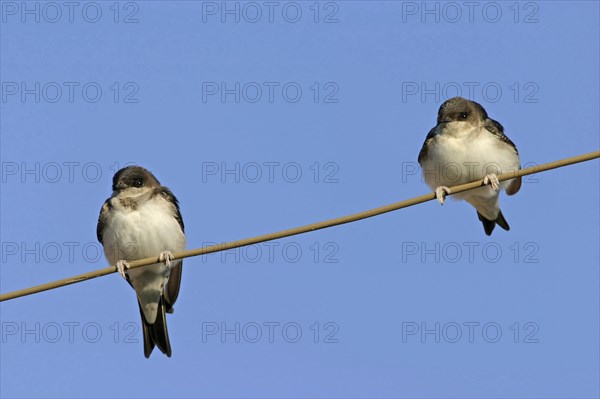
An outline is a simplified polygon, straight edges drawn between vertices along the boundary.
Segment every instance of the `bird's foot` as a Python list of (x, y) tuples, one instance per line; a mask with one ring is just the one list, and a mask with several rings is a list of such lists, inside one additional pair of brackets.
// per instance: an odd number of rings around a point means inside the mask
[(169, 251), (164, 251), (160, 253), (159, 259), (162, 263), (163, 261), (169, 270), (171, 267), (171, 262), (173, 259), (173, 254)]
[(483, 178), (484, 185), (490, 185), (494, 191), (498, 191), (500, 186), (499, 185), (500, 183), (498, 179), (496, 174), (488, 174)]
[(125, 260), (120, 260), (116, 263), (116, 267), (119, 273), (123, 278), (127, 280), (127, 270), (129, 269), (129, 265), (127, 261)]
[(438, 186), (435, 191), (436, 197), (442, 206), (443, 205), (445, 200), (445, 196), (451, 193), (451, 191), (448, 187), (444, 186)]

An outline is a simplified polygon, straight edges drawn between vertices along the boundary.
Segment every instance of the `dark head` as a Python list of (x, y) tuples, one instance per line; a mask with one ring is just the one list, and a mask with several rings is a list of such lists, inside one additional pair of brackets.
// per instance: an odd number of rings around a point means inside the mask
[(479, 104), (473, 101), (468, 100), (461, 97), (453, 97), (444, 102), (439, 108), (437, 122), (438, 124), (448, 122), (468, 122), (473, 124), (477, 124), (483, 121), (487, 118), (487, 114), (484, 108)]
[(114, 176), (112, 187), (113, 191), (118, 191), (130, 188), (155, 187), (159, 187), (160, 183), (151, 172), (144, 168), (139, 166), (129, 166), (119, 170)]

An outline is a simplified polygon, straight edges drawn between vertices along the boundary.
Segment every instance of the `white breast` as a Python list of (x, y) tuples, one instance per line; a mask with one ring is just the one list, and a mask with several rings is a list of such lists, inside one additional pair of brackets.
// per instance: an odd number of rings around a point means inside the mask
[(122, 206), (116, 198), (112, 200), (113, 208), (106, 221), (106, 226), (103, 236), (106, 258), (113, 264), (120, 260), (133, 260), (157, 255), (161, 252), (166, 251), (177, 252), (185, 249), (185, 237), (169, 203), (161, 196), (157, 195), (135, 208)]
[[(124, 207), (117, 198), (111, 199), (112, 208), (107, 218), (103, 238), (104, 249), (107, 258), (112, 265), (120, 260), (132, 260), (155, 256), (165, 251), (177, 252), (185, 249), (185, 237), (179, 224), (175, 218), (174, 209), (164, 197), (156, 195), (149, 199), (144, 201), (143, 194), (138, 196), (139, 202), (137, 207)], [(170, 270), (163, 262), (152, 265), (128, 270), (128, 277), (136, 292), (146, 321), (152, 324), (156, 320), (158, 303), (169, 278)], [(177, 266), (181, 261), (177, 260), (170, 263), (172, 267)]]
[[(482, 179), (485, 175), (494, 173), (498, 175), (519, 169), (519, 157), (511, 147), (500, 141), (497, 137), (481, 128), (474, 127), (472, 130), (459, 132), (459, 122), (452, 122), (448, 124), (446, 133), (435, 136), (429, 148), (427, 160), (423, 162), (422, 169), (423, 175), (428, 185), (433, 189), (441, 185), (449, 187), (455, 185), (467, 183), (478, 179)], [(505, 181), (502, 186), (509, 185)]]

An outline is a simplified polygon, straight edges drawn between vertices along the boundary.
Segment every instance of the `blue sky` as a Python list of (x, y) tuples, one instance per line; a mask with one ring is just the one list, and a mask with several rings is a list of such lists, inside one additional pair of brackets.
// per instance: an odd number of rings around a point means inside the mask
[[(189, 248), (248, 237), (348, 214), (428, 193), (418, 171), (416, 158), (441, 102), (457, 93), (481, 103), (518, 147), (524, 165), (539, 164), (599, 149), (599, 4), (593, 1), (485, 2), (402, 2), (386, 1), (292, 2), (110, 1), (58, 3), (0, 1), (1, 160), (1, 293), (106, 267), (96, 236), (97, 215), (117, 169), (131, 162), (148, 168), (180, 198)], [(10, 397), (599, 397), (599, 162), (594, 161), (527, 177), (517, 196), (501, 198), (501, 207), (512, 229), (485, 235), (472, 207), (452, 200), (442, 207), (430, 202), (376, 218), (222, 254), (186, 259), (180, 297), (168, 322), (174, 356), (167, 358), (157, 351), (145, 360), (134, 292), (117, 274), (1, 303), (0, 395)]]

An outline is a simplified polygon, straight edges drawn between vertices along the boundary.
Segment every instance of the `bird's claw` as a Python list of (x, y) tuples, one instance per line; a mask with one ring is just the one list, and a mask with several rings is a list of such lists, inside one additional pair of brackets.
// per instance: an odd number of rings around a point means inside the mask
[(483, 181), (484, 185), (490, 185), (494, 191), (498, 191), (499, 189), (499, 185), (500, 183), (496, 175), (497, 174), (489, 174), (484, 177)]
[(170, 270), (171, 266), (171, 260), (173, 260), (173, 254), (169, 251), (164, 251), (160, 253), (159, 260), (162, 262), (164, 262), (168, 269), (169, 267)]
[(451, 191), (448, 187), (444, 186), (438, 186), (435, 191), (436, 197), (442, 206), (443, 205), (445, 200), (445, 196), (451, 193)]
[(116, 263), (116, 267), (119, 273), (123, 278), (127, 280), (127, 270), (129, 269), (129, 265), (127, 261), (125, 260), (120, 260)]

